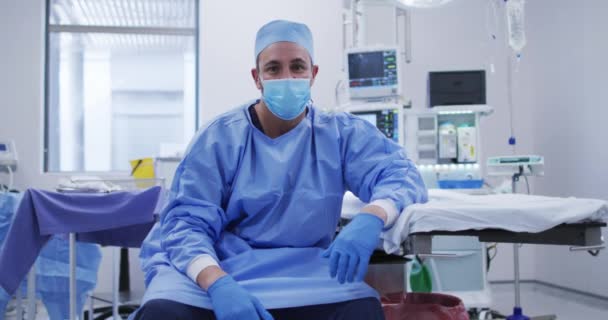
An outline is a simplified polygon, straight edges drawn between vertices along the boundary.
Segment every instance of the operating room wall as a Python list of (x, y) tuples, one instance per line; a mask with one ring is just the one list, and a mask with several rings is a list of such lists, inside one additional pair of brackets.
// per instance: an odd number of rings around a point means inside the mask
[[(342, 67), (341, 16), (342, 2), (318, 0), (311, 1), (281, 0), (241, 1), (201, 1), (200, 52), (200, 81), (199, 104), (201, 121), (205, 122), (216, 116), (260, 95), (251, 79), (250, 70), (254, 65), (253, 46), (257, 29), (267, 21), (278, 18), (291, 19), (307, 23), (314, 33), (316, 43), (315, 62), (321, 65), (319, 76), (313, 89), (314, 99), (320, 105), (330, 107), (334, 101), (334, 87), (339, 78)], [(0, 106), (0, 136), (15, 140), (19, 152), (20, 166), (16, 176), (16, 186), (21, 189), (32, 186), (43, 188), (54, 188), (61, 174), (42, 174), (44, 58), (44, 1), (31, 0), (13, 1), (0, 1), (0, 24), (1, 55), (0, 90), (3, 100)]]
[[(12, 0), (8, 1), (0, 1), (0, 96), (2, 100), (0, 104), (0, 137), (14, 140), (17, 148), (19, 159), (19, 166), (15, 176), (15, 188), (22, 190), (29, 187), (52, 189), (56, 187), (60, 174), (42, 174), (43, 141), (42, 132), (43, 125), (44, 47), (44, 24), (45, 18), (44, 1), (36, 0)], [(104, 257), (98, 279), (97, 291), (109, 292), (111, 287), (110, 275), (111, 269), (110, 249), (103, 249)], [(133, 277), (144, 279), (136, 273)]]
[[(603, 0), (536, 0), (527, 2), (527, 21), (528, 43), (518, 72), (514, 73), (514, 130), (519, 142), (514, 152), (506, 143), (510, 134), (509, 111), (507, 104), (507, 49), (504, 45), (504, 12), (499, 8), (499, 24), (496, 28), (497, 42), (490, 42), (486, 26), (487, 0), (458, 0), (443, 7), (431, 10), (412, 10), (412, 63), (405, 68), (405, 91), (416, 109), (427, 105), (426, 80), (428, 71), (484, 68), (488, 70), (488, 103), (496, 108), (494, 114), (481, 121), (483, 155), (539, 153), (547, 158), (546, 177), (533, 179), (533, 191), (546, 195), (608, 198), (607, 189), (601, 185), (608, 180), (605, 124), (608, 108), (604, 107), (606, 82), (602, 77), (607, 71), (608, 44), (603, 40), (608, 30), (607, 21), (602, 19), (608, 11), (608, 2)], [(203, 122), (259, 94), (250, 78), (249, 70), (253, 65), (253, 42), (257, 28), (271, 18), (281, 17), (308, 22), (315, 35), (317, 61), (321, 68), (313, 93), (316, 101), (327, 107), (334, 103), (334, 87), (340, 77), (342, 65), (340, 12), (342, 1), (278, 1), (201, 1), (200, 116)], [(39, 0), (12, 0), (0, 2), (0, 137), (14, 139), (19, 149), (20, 167), (16, 175), (16, 186), (21, 189), (27, 187), (54, 188), (58, 175), (41, 173), (42, 158), (44, 35), (44, 7)], [(571, 253), (564, 247), (540, 247), (524, 246), (522, 250), (522, 278), (536, 279), (608, 296), (608, 279), (604, 276), (608, 258), (604, 252), (596, 259), (585, 253)], [(512, 263), (511, 246), (500, 246), (499, 253), (490, 271), (490, 280), (512, 280)], [(99, 287), (99, 291), (109, 291), (109, 260), (104, 258)], [(141, 289), (141, 275), (133, 271), (134, 289)], [(495, 64), (495, 74), (489, 71), (490, 60)], [(137, 260), (132, 259), (132, 270), (138, 270)]]
[[(316, 45), (316, 61), (321, 67), (313, 92), (315, 101), (326, 108), (334, 105), (334, 88), (341, 75), (342, 64), (341, 9), (342, 1), (332, 0), (296, 1), (273, 0), (253, 1), (235, 1), (201, 1), (200, 90), (200, 116), (203, 123), (247, 100), (260, 96), (251, 79), (249, 71), (253, 64), (253, 44), (256, 30), (264, 23), (273, 18), (288, 18), (308, 23), (314, 33)], [(412, 100), (415, 109), (426, 106), (426, 80), (428, 71), (487, 68), (492, 55), (497, 73), (488, 73), (488, 103), (496, 108), (495, 113), (482, 121), (482, 145), (485, 156), (510, 153), (506, 143), (509, 132), (509, 114), (506, 104), (506, 51), (503, 45), (505, 39), (499, 35), (497, 43), (489, 43), (485, 27), (486, 0), (459, 0), (444, 7), (431, 10), (413, 10), (412, 15), (412, 46), (413, 62), (405, 68), (405, 92)], [(21, 189), (30, 187), (54, 189), (60, 174), (42, 174), (42, 150), (44, 63), (44, 2), (38, 0), (0, 1), (0, 95), (3, 99), (0, 105), (0, 137), (14, 139), (19, 151), (20, 167), (16, 175), (16, 186)], [(512, 280), (510, 246), (500, 251), (490, 272), (490, 279)], [(110, 251), (105, 249), (99, 278), (98, 291), (109, 291), (111, 282), (109, 276), (111, 268)], [(527, 279), (534, 278), (533, 254), (525, 247), (522, 256), (522, 276)], [(136, 256), (137, 252), (132, 250), (131, 266), (133, 290), (143, 290), (142, 279)], [(523, 116), (514, 126), (520, 137), (530, 136), (531, 120)], [(520, 139), (519, 153), (532, 152), (531, 139)]]
[[(248, 100), (260, 96), (251, 80), (249, 70), (254, 66), (253, 47), (256, 31), (263, 23), (276, 18), (286, 18), (308, 23), (315, 34), (317, 44), (316, 62), (321, 65), (320, 76), (314, 88), (315, 100), (322, 105), (330, 105), (333, 101), (333, 87), (339, 77), (338, 72), (341, 68), (341, 30), (340, 21), (341, 1), (311, 1), (242, 1), (201, 1), (200, 92), (200, 114), (203, 122)], [(28, 187), (51, 189), (55, 187), (62, 174), (42, 173), (44, 82), (44, 41), (45, 1), (35, 0), (9, 0), (0, 2), (0, 95), (2, 99), (0, 106), (0, 137), (15, 140), (19, 154), (19, 167), (15, 177), (15, 186), (22, 190)], [(103, 249), (104, 256), (99, 274), (97, 292), (109, 292), (111, 288), (111, 249)], [(131, 275), (132, 291), (143, 291), (143, 278), (137, 257), (138, 250), (131, 250)], [(0, 174), (0, 181), (5, 181), (5, 176)]]
[[(200, 95), (200, 117), (203, 123), (224, 112), (248, 100), (260, 96), (248, 71), (254, 66), (253, 43), (257, 29), (268, 20), (275, 18), (293, 19), (309, 24), (315, 38), (316, 63), (320, 65), (320, 71), (313, 89), (313, 99), (322, 107), (331, 108), (335, 106), (335, 85), (342, 76), (342, 40), (341, 11), (342, 1), (294, 1), (267, 0), (254, 2), (241, 0), (229, 2), (219, 1), (205, 1), (201, 2)], [(515, 150), (507, 145), (510, 134), (510, 113), (507, 103), (507, 73), (508, 53), (504, 31), (504, 5), (498, 0), (496, 21), (487, 0), (459, 0), (442, 7), (430, 10), (419, 9), (411, 10), (412, 42), (412, 63), (405, 66), (404, 75), (404, 91), (406, 98), (411, 99), (414, 108), (426, 108), (428, 103), (427, 88), (428, 71), (480, 69), (487, 69), (488, 104), (495, 108), (494, 114), (483, 119), (481, 124), (483, 161), (487, 155), (502, 155), (516, 153), (533, 153), (532, 127), (534, 123), (517, 104), (513, 108), (518, 120), (513, 126), (518, 138), (518, 144)], [(512, 246), (499, 244), (499, 253), (493, 263), (489, 276), (490, 280), (513, 280)], [(521, 274), (523, 279), (535, 279), (534, 248), (527, 246), (521, 249)], [(490, 32), (495, 33), (497, 41), (490, 41)], [(490, 72), (490, 64), (494, 65), (495, 72)], [(298, 10), (289, 9), (296, 5)]]
[(43, 124), (42, 109), (43, 102), (42, 91), (43, 84), (44, 38), (44, 8), (41, 1), (32, 0), (22, 1), (0, 1), (0, 96), (2, 100), (0, 104), (0, 134), (2, 138), (15, 140), (19, 158), (19, 166), (15, 178), (15, 185), (20, 189), (30, 186), (49, 187), (54, 186), (55, 177), (41, 175), (42, 143), (41, 129)]
[[(605, 37), (608, 32), (608, 1), (598, 0), (571, 1), (567, 0), (536, 0), (527, 2), (527, 30), (529, 43), (524, 52), (525, 65), (520, 70), (534, 88), (535, 93), (524, 97), (523, 107), (530, 110), (535, 122), (534, 134), (536, 151), (546, 158), (546, 176), (537, 180), (537, 192), (544, 195), (586, 197), (608, 200), (608, 172), (606, 165), (608, 161), (607, 134), (605, 129), (608, 112), (606, 97), (606, 75), (608, 71), (608, 42)], [(535, 249), (537, 280), (608, 297), (608, 279), (607, 275), (608, 255), (605, 251), (595, 258), (585, 252), (569, 252), (568, 247), (539, 246)], [(608, 239), (608, 232), (604, 231), (604, 239)]]
[[(423, 80), (427, 71), (482, 67), (488, 71), (488, 104), (495, 108), (495, 114), (482, 120), (482, 151), (484, 156), (510, 154), (539, 154), (546, 157), (545, 177), (530, 177), (532, 192), (540, 195), (588, 197), (608, 200), (608, 193), (605, 184), (608, 179), (605, 123), (608, 116), (605, 76), (608, 72), (608, 43), (605, 39), (608, 29), (608, 1), (600, 0), (571, 1), (567, 0), (538, 0), (526, 2), (526, 23), (527, 43), (519, 66), (506, 44), (505, 34), (504, 5), (498, 7), (498, 25), (486, 24), (485, 15), (490, 14), (487, 0), (459, 0), (434, 10), (412, 10), (412, 48), (413, 62), (406, 69), (406, 91), (411, 96), (415, 109), (427, 105), (426, 84)], [(524, 245), (521, 249), (521, 279), (534, 279), (602, 296), (608, 297), (608, 280), (605, 276), (608, 257), (604, 251), (596, 258), (584, 252), (571, 253), (566, 246), (546, 246)], [(498, 255), (491, 265), (489, 280), (513, 280), (512, 245), (499, 245)], [(511, 133), (511, 116), (513, 133), (517, 140), (516, 147), (509, 147), (506, 142)], [(488, 30), (497, 36), (496, 43), (488, 41)], [(511, 85), (513, 106), (511, 112), (508, 104)], [(490, 73), (489, 63), (495, 63), (496, 73)], [(604, 230), (603, 238), (608, 239), (608, 232)], [(518, 190), (525, 190), (522, 184)]]
[[(487, 0), (458, 0), (435, 10), (412, 10), (412, 47), (413, 61), (406, 75), (406, 93), (409, 89), (415, 107), (426, 106), (425, 83), (421, 81), (429, 70), (440, 68), (450, 70), (459, 66), (468, 67), (483, 66), (489, 71), (489, 62), (495, 63), (496, 73), (488, 72), (488, 104), (495, 107), (495, 113), (481, 121), (483, 156), (509, 154), (539, 154), (546, 157), (545, 177), (530, 177), (532, 193), (543, 195), (587, 197), (608, 200), (608, 190), (604, 185), (608, 179), (608, 152), (605, 129), (608, 112), (606, 105), (606, 75), (608, 71), (608, 43), (605, 39), (608, 32), (608, 1), (600, 0), (571, 1), (567, 0), (535, 0), (526, 2), (526, 23), (527, 43), (518, 66), (506, 43), (505, 35), (504, 4), (498, 7), (498, 25), (486, 24), (484, 16), (490, 13)], [(534, 279), (602, 296), (608, 297), (608, 280), (605, 276), (608, 257), (604, 251), (596, 258), (584, 252), (570, 252), (568, 247), (524, 245), (521, 249), (521, 275), (523, 279)], [(498, 254), (489, 273), (489, 280), (511, 280), (513, 276), (512, 245), (499, 245)], [(510, 117), (514, 133), (518, 144), (512, 148), (506, 142), (511, 133)], [(488, 37), (488, 30), (497, 36), (496, 43), (485, 41)], [(513, 112), (509, 112), (509, 85), (512, 89)], [(608, 239), (608, 231), (604, 230), (604, 239)]]
[(312, 90), (312, 96), (317, 105), (330, 109), (334, 102), (334, 87), (339, 79), (342, 66), (342, 26), (341, 21), (342, 1), (313, 0), (309, 1), (287, 0), (265, 0), (255, 1), (239, 0), (237, 1), (201, 1), (200, 52), (200, 117), (203, 123), (260, 95), (252, 79), (250, 69), (255, 66), (254, 51), (254, 43), (257, 30), (264, 24), (274, 19), (286, 19), (306, 23), (312, 31), (315, 44), (315, 63), (321, 67)]
[[(487, 103), (495, 109), (493, 114), (481, 120), (481, 161), (483, 164), (488, 156), (535, 153), (532, 136), (534, 124), (521, 105), (514, 103), (512, 115), (518, 120), (513, 123), (513, 130), (517, 138), (517, 145), (514, 149), (507, 144), (511, 131), (510, 119), (511, 113), (508, 106), (508, 71), (510, 52), (507, 48), (505, 34), (504, 3), (496, 0), (496, 19), (493, 13), (490, 0), (458, 0), (441, 7), (432, 9), (410, 9), (411, 16), (412, 40), (411, 44), (412, 62), (405, 66), (405, 94), (412, 102), (414, 109), (428, 108), (428, 72), (450, 70), (486, 70), (487, 82)], [(497, 254), (491, 265), (488, 277), (490, 281), (509, 281), (513, 279), (513, 250), (511, 245), (499, 244)], [(535, 266), (534, 247), (524, 246), (521, 250), (521, 262), (520, 269), (522, 279), (534, 279), (536, 271)], [(515, 88), (515, 94), (528, 96), (530, 89), (525, 86)], [(496, 185), (502, 181), (495, 179), (489, 182)], [(496, 35), (496, 40), (491, 40), (491, 34)], [(535, 181), (531, 181), (533, 190)], [(516, 96), (514, 102), (518, 101)]]

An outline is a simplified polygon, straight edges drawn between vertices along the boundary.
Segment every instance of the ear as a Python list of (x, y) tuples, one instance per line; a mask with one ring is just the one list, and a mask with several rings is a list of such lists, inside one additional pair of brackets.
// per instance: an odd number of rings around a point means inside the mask
[(256, 67), (251, 69), (251, 74), (254, 81), (256, 85), (257, 89), (262, 90), (262, 87), (261, 82), (259, 77), (259, 73)]
[(319, 69), (318, 65), (313, 65), (312, 70), (312, 77), (310, 85), (312, 86), (313, 85), (317, 74), (319, 70)]

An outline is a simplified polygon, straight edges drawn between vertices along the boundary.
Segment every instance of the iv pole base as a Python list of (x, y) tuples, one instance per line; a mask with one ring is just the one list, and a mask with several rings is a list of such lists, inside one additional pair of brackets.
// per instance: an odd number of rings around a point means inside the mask
[(507, 319), (508, 320), (530, 320), (530, 318), (524, 315), (521, 307), (515, 307), (513, 311), (513, 315), (508, 316)]

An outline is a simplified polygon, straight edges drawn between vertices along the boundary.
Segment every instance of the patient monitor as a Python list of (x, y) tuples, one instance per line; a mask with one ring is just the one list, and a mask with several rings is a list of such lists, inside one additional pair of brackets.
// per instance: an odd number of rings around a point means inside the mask
[(350, 49), (346, 51), (348, 86), (351, 99), (372, 100), (387, 97), (393, 97), (401, 95), (400, 84), (401, 70), (399, 60), (398, 47), (371, 47), (369, 48), (360, 48)]
[(350, 106), (348, 109), (349, 112), (369, 122), (376, 127), (388, 138), (401, 145), (404, 143), (403, 136), (404, 136), (403, 129), (403, 118), (402, 107), (395, 104), (364, 104), (366, 105), (354, 106)]

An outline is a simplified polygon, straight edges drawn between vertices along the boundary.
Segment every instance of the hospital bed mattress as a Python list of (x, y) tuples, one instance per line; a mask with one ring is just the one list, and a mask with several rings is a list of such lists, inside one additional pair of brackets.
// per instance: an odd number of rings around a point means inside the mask
[[(515, 194), (469, 195), (447, 190), (431, 189), (429, 193), (429, 203), (409, 205), (401, 214), (393, 226), (382, 234), (382, 246), (387, 253), (398, 253), (410, 235), (472, 235), (480, 237), (480, 241), (530, 243), (583, 245), (593, 242), (588, 239), (601, 239), (601, 228), (608, 217), (608, 203), (602, 200), (592, 199), (550, 197)], [(348, 217), (359, 211), (364, 204), (352, 194), (347, 194), (344, 199), (342, 217)], [(427, 248), (412, 248), (419, 251)], [(578, 243), (571, 239), (579, 239)]]

